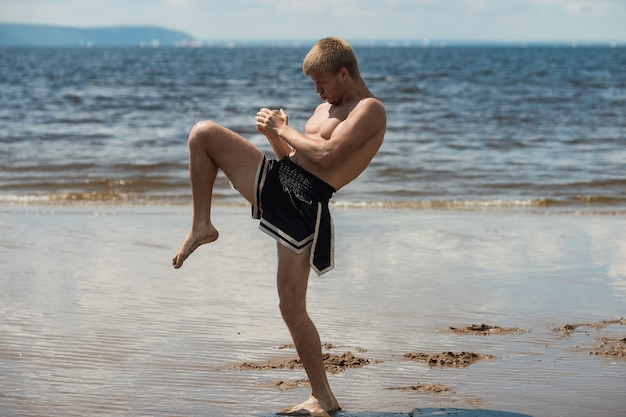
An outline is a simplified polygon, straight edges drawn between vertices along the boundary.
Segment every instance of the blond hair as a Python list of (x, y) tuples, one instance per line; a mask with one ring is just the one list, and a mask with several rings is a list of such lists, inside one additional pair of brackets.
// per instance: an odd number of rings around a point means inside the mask
[(307, 77), (318, 71), (328, 72), (334, 74), (338, 73), (341, 68), (346, 68), (353, 79), (360, 79), (360, 74), (357, 59), (353, 50), (347, 42), (341, 39), (328, 37), (320, 40), (316, 43), (306, 56), (303, 62), (303, 72)]

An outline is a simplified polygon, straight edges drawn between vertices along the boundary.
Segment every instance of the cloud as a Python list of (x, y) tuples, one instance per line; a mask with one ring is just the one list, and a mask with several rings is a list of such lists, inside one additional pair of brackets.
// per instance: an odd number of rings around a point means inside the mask
[(584, 1), (574, 0), (532, 0), (532, 4), (538, 5), (541, 11), (547, 11), (555, 8), (557, 9), (564, 10), (568, 15), (579, 16), (598, 16), (607, 15), (624, 9), (623, 3), (616, 1), (594, 1), (588, 0)]
[(566, 7), (567, 12), (571, 15), (582, 16), (598, 16), (607, 15), (614, 9), (619, 6), (612, 2), (604, 1), (576, 1), (572, 2), (569, 2)]
[(567, 0), (531, 0), (531, 3), (539, 5), (544, 10), (548, 8), (553, 5), (561, 5)]
[(197, 0), (164, 0), (163, 3), (166, 8), (177, 9), (191, 9), (199, 4)]
[(487, 0), (468, 0), (469, 9), (474, 12), (479, 11), (483, 11), (490, 10), (490, 7)]

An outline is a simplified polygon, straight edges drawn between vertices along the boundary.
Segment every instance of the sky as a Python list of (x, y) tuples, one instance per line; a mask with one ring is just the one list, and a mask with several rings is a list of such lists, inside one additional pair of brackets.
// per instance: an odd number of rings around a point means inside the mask
[(401, 39), (414, 40), (513, 41), (531, 42), (538, 41), (626, 41), (626, 0), (222, 0), (218, 1), (204, 0), (0, 0), (0, 23), (28, 23), (83, 27), (142, 25), (159, 26), (183, 31), (200, 40), (309, 40), (329, 36), (336, 36), (351, 40)]

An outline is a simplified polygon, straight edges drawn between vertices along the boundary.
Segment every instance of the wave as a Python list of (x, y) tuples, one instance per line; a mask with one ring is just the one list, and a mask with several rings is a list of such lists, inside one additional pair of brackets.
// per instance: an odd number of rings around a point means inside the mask
[(626, 214), (626, 199), (621, 199), (610, 197), (592, 197), (586, 198), (582, 197), (579, 199), (567, 201), (554, 199), (547, 199), (485, 200), (415, 200), (373, 201), (334, 201), (333, 206), (341, 208), (368, 208), (414, 210), (457, 211), (513, 211), (556, 212), (599, 213)]
[[(464, 199), (438, 200), (431, 199), (413, 200), (388, 200), (344, 199), (338, 198), (331, 201), (331, 208), (342, 209), (357, 209), (457, 211), (484, 212), (508, 212), (573, 213), (626, 215), (626, 198), (603, 196), (588, 197), (583, 195), (565, 200), (545, 198), (533, 199), (503, 199), (481, 200)], [(64, 206), (81, 205), (182, 206), (191, 206), (191, 194), (165, 190), (153, 193), (122, 192), (114, 189), (103, 191), (86, 191), (22, 194), (0, 193), (0, 205), (60, 205)], [(233, 189), (215, 189), (213, 196), (213, 204), (217, 206), (248, 206), (249, 204)]]

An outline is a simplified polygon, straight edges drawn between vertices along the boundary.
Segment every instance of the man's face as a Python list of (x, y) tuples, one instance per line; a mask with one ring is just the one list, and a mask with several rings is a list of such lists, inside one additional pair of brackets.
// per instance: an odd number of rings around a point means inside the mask
[(341, 72), (334, 74), (323, 71), (312, 73), (311, 80), (316, 84), (316, 91), (322, 100), (324, 100), (331, 104), (338, 104), (343, 94), (340, 81), (341, 79)]

